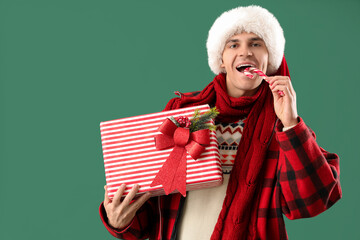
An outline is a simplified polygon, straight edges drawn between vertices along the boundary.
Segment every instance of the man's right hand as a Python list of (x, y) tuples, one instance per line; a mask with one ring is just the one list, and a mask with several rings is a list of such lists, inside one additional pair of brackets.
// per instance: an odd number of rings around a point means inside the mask
[(129, 225), (134, 217), (137, 211), (151, 196), (150, 192), (147, 192), (140, 197), (132, 203), (131, 202), (139, 190), (139, 185), (135, 184), (126, 197), (121, 201), (121, 197), (125, 191), (126, 185), (122, 184), (118, 189), (114, 196), (112, 200), (109, 199), (107, 191), (107, 186), (104, 186), (105, 190), (104, 208), (107, 214), (108, 219), (108, 223), (114, 228), (118, 229), (122, 229)]

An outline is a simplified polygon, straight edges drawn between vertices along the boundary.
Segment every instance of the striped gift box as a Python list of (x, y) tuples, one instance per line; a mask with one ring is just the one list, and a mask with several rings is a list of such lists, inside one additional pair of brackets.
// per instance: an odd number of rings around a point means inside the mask
[[(106, 179), (108, 190), (109, 198), (112, 198), (120, 185), (125, 183), (127, 186), (123, 196), (127, 195), (134, 184), (140, 184), (139, 195), (150, 190), (154, 196), (165, 194), (161, 185), (151, 187), (150, 185), (158, 172), (170, 154), (173, 148), (158, 151), (155, 147), (154, 135), (161, 134), (158, 130), (159, 126), (169, 117), (187, 116), (190, 120), (194, 113), (195, 109), (205, 112), (210, 109), (208, 105), (201, 105), (199, 106), (186, 108), (143, 115), (102, 122), (100, 124), (103, 153)], [(196, 161), (187, 153), (187, 164), (186, 189), (187, 191), (217, 186), (222, 184), (222, 172), (217, 140), (215, 131), (210, 131), (210, 144)]]

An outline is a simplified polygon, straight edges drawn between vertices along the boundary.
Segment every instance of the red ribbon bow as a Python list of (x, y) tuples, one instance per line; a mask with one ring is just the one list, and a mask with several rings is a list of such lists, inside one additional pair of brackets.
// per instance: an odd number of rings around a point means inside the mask
[(210, 144), (210, 133), (209, 129), (198, 130), (190, 133), (190, 129), (176, 126), (170, 119), (166, 119), (158, 130), (164, 134), (155, 135), (155, 144), (157, 150), (162, 150), (174, 147), (172, 151), (153, 181), (150, 186), (162, 185), (166, 195), (167, 195), (177, 189), (183, 196), (186, 196), (186, 153), (188, 152), (191, 157), (196, 160), (200, 157), (201, 153), (205, 150), (205, 146)]

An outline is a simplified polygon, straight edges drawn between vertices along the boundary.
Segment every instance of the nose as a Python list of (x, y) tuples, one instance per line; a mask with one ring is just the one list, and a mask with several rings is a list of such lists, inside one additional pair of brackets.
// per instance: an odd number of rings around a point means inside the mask
[(243, 45), (239, 47), (238, 50), (238, 55), (241, 56), (250, 56), (252, 55), (252, 51), (251, 50), (248, 46), (244, 45)]

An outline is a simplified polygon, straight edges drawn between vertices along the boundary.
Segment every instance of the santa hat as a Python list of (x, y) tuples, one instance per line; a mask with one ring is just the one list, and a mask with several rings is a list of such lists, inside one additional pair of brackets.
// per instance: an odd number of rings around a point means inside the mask
[(269, 58), (267, 70), (267, 74), (270, 75), (274, 74), (279, 68), (283, 58), (284, 54), (285, 40), (283, 31), (278, 21), (274, 16), (274, 15), (267, 10), (259, 6), (251, 5), (251, 6), (235, 8), (225, 12), (217, 18), (209, 31), (207, 42), (208, 62), (211, 69), (216, 75), (226, 70), (220, 66), (222, 63), (222, 54), (227, 40), (234, 35), (243, 32), (254, 33), (264, 40), (269, 54)]

